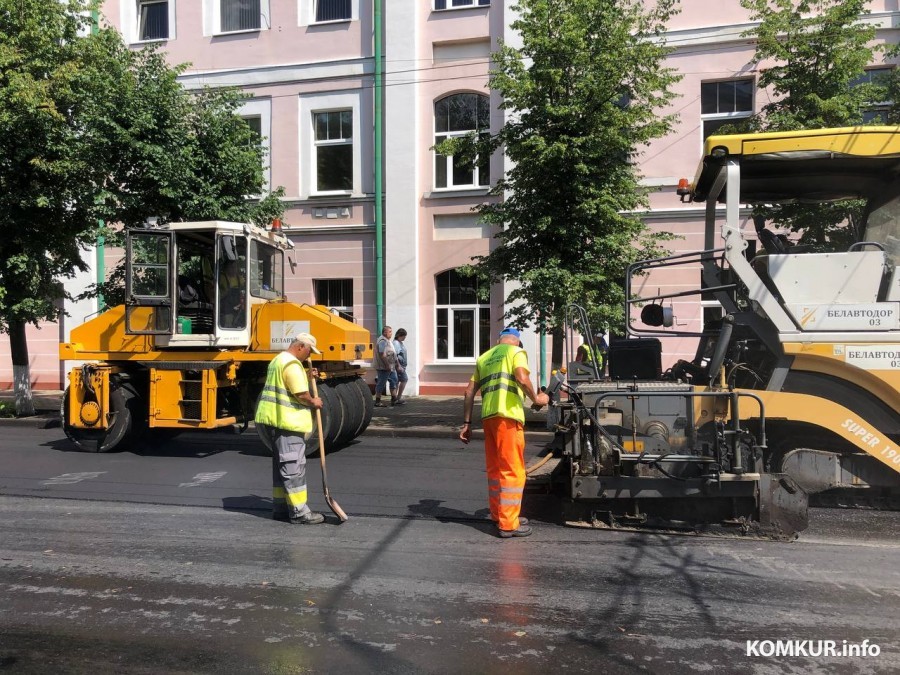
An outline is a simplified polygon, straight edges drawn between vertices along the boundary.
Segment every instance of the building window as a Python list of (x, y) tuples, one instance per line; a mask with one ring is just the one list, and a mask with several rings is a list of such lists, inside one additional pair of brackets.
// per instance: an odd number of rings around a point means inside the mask
[[(271, 100), (261, 95), (248, 100), (241, 105), (236, 112), (248, 126), (253, 135), (247, 141), (253, 145), (260, 145), (263, 151), (261, 159), (264, 181), (262, 193), (268, 192), (271, 184), (271, 149), (272, 145), (271, 136)], [(255, 195), (256, 199), (261, 195)]]
[[(717, 299), (715, 293), (705, 290), (709, 287), (701, 271), (700, 278), (700, 284), (701, 292), (700, 297), (701, 319), (701, 331), (714, 330), (721, 325), (721, 321), (725, 314), (724, 309)], [(756, 241), (751, 241), (747, 251), (748, 259), (751, 259), (755, 253), (756, 247)]]
[(438, 360), (471, 360), (490, 348), (491, 334), (490, 307), (479, 299), (479, 286), (476, 278), (463, 276), (456, 270), (449, 270), (435, 276), (436, 300), (436, 356)]
[(316, 188), (318, 192), (337, 191), (350, 191), (353, 187), (353, 122), (351, 109), (339, 111), (319, 112), (314, 113), (316, 164)]
[[(252, 116), (243, 116), (242, 119), (247, 125), (251, 133), (248, 143), (249, 147), (259, 146), (263, 146), (264, 154), (262, 161), (262, 166), (264, 173), (268, 176), (267, 168), (268, 152), (268, 146), (263, 144), (266, 142), (263, 133), (263, 121), (261, 116), (256, 115)], [(268, 180), (265, 181), (268, 185)]]
[(262, 120), (261, 116), (247, 116), (242, 118), (249, 128), (253, 135), (251, 143), (258, 145), (262, 143), (263, 138), (262, 131)]
[[(893, 71), (893, 67), (890, 66), (886, 67), (878, 67), (867, 69), (863, 75), (851, 81), (849, 86), (852, 88), (857, 86), (870, 84), (881, 85), (888, 85), (888, 79)], [(890, 101), (874, 101), (867, 104), (863, 112), (863, 123), (868, 124), (872, 123), (887, 124), (888, 116), (891, 106)]]
[(222, 33), (253, 30), (259, 30), (261, 26), (261, 0), (220, 0), (220, 30)]
[(723, 126), (753, 116), (753, 97), (754, 81), (750, 79), (701, 83), (701, 113), (703, 141)]
[[(464, 136), (473, 132), (486, 135), (489, 128), (489, 96), (476, 94), (455, 94), (441, 99), (435, 103), (435, 145), (449, 138)], [(474, 164), (457, 163), (452, 156), (445, 156), (435, 152), (435, 189), (486, 186), (490, 184), (489, 167), (489, 157), (479, 157)]]
[(313, 281), (316, 304), (327, 306), (331, 310), (336, 312), (340, 316), (348, 320), (353, 321), (353, 279), (324, 279)]
[(435, 0), (435, 9), (439, 10), (479, 6), (490, 6), (490, 0)]
[(147, 41), (169, 39), (169, 2), (165, 0), (138, 0), (138, 40)]
[(316, 11), (315, 22), (321, 22), (351, 20), (352, 16), (351, 0), (316, 0)]

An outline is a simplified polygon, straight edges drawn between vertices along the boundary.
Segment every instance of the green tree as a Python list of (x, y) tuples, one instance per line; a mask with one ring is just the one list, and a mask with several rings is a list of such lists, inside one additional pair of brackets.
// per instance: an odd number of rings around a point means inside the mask
[[(176, 79), (186, 66), (170, 67), (161, 53), (152, 49), (130, 51), (112, 31), (107, 34), (118, 71), (103, 73), (112, 96), (94, 100), (90, 118), (94, 120), (92, 152), (98, 161), (111, 156), (112, 162), (102, 189), (98, 192), (100, 216), (106, 221), (132, 227), (144, 224), (150, 215), (161, 223), (216, 219), (265, 224), (283, 215), (282, 187), (257, 200), (246, 196), (264, 192), (264, 149), (248, 125), (235, 112), (246, 99), (240, 91), (232, 89), (204, 90), (194, 94), (184, 89)], [(99, 289), (111, 304), (123, 301), (123, 268), (120, 264)], [(117, 243), (116, 232), (106, 232)]]
[[(624, 324), (624, 279), (626, 266), (637, 259), (656, 256), (663, 235), (650, 233), (637, 213), (647, 206), (647, 190), (641, 186), (637, 160), (646, 143), (669, 132), (672, 118), (659, 113), (673, 97), (669, 88), (679, 78), (663, 64), (668, 51), (661, 40), (667, 19), (675, 12), (675, 0), (661, 0), (647, 11), (640, 0), (520, 0), (512, 27), (521, 37), (521, 48), (501, 43), (490, 77), (490, 86), (498, 93), (508, 119), (495, 135), (454, 139), (438, 145), (438, 151), (466, 163), (502, 149), (513, 165), (494, 185), (490, 193), (503, 199), (476, 208), (482, 220), (497, 227), (491, 252), (475, 259), (469, 270), (488, 283), (511, 279), (518, 284), (507, 296), (508, 316), (518, 326), (534, 324), (560, 332), (568, 303), (577, 302), (587, 307), (592, 325), (621, 330)], [(554, 363), (561, 359), (561, 340), (554, 340)]]
[(178, 69), (168, 69), (158, 53), (129, 51), (113, 29), (91, 29), (90, 16), (100, 8), (98, 0), (51, 2), (44, 0), (0, 0), (0, 134), (5, 144), (0, 159), (0, 332), (9, 333), (18, 414), (33, 413), (25, 326), (58, 319), (60, 299), (66, 296), (61, 281), (86, 267), (81, 254), (103, 231), (96, 226), (100, 220), (133, 225), (152, 215), (165, 220), (204, 218), (265, 219), (281, 210), (272, 196), (257, 204), (243, 203), (245, 195), (262, 193), (261, 148), (251, 140), (247, 127), (233, 114), (238, 99), (233, 92), (212, 92), (193, 98), (176, 84)]
[[(752, 19), (761, 23), (746, 35), (756, 37), (757, 46), (753, 64), (763, 66), (758, 81), (759, 91), (770, 91), (773, 97), (745, 127), (752, 131), (783, 131), (860, 125), (871, 101), (883, 100), (879, 88), (871, 84), (853, 85), (883, 47), (873, 44), (875, 27), (860, 22), (860, 17), (869, 14), (866, 0), (741, 0), (742, 6), (750, 10)], [(800, 241), (822, 250), (844, 250), (861, 236), (862, 203), (857, 200), (815, 207), (807, 205), (788, 204), (756, 209), (757, 213), (781, 226), (802, 234)]]

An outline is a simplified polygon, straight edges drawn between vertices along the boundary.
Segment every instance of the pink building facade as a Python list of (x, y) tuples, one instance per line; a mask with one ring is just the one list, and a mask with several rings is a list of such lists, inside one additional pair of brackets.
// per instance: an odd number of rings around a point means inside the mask
[[(375, 265), (373, 2), (361, 0), (107, 0), (103, 20), (116, 27), (133, 47), (159, 42), (173, 64), (190, 63), (181, 80), (187, 88), (238, 86), (249, 94), (241, 114), (267, 140), (269, 185), (285, 187), (285, 228), (297, 244), (286, 282), (289, 300), (336, 307), (373, 332), (377, 331)], [(407, 329), (410, 358), (408, 393), (459, 393), (470, 376), (476, 355), (494, 341), (502, 323), (502, 303), (507, 289), (493, 288), (490, 304), (480, 304), (453, 271), (491, 248), (491, 231), (471, 212), (505, 168), (502, 155), (464, 171), (438, 156), (430, 148), (445, 137), (477, 130), (497, 130), (504, 120), (498, 97), (487, 89), (490, 55), (499, 37), (514, 45), (517, 39), (510, 29), (513, 0), (384, 0), (383, 5), (384, 49), (384, 280), (386, 324)], [(670, 65), (682, 75), (670, 112), (678, 117), (673, 133), (647, 147), (640, 158), (644, 181), (654, 190), (645, 220), (652, 228), (677, 234), (672, 251), (703, 248), (702, 209), (680, 203), (674, 191), (679, 178), (692, 177), (701, 153), (703, 136), (725, 122), (751, 114), (762, 106), (755, 84), (758, 73), (750, 63), (755, 45), (743, 34), (753, 27), (738, 0), (685, 3), (669, 25)], [(57, 361), (57, 346), (75, 326), (96, 311), (96, 302), (66, 303), (67, 318), (28, 332), (34, 389), (64, 388), (67, 366)], [(879, 26), (878, 41), (896, 42), (900, 17), (895, 1), (873, 0), (867, 21)], [(673, 304), (679, 326), (699, 330), (705, 313), (717, 311), (691, 298)], [(663, 293), (695, 288), (700, 277), (689, 270), (646, 281)], [(663, 343), (665, 363), (693, 356), (694, 342), (672, 338)], [(0, 388), (10, 388), (13, 377), (7, 336), (0, 336)], [(67, 283), (75, 294), (95, 278), (98, 268), (96, 251), (86, 251), (90, 272)], [(532, 331), (523, 337), (533, 363), (538, 360), (539, 337)], [(114, 262), (118, 252), (106, 250), (106, 268)]]

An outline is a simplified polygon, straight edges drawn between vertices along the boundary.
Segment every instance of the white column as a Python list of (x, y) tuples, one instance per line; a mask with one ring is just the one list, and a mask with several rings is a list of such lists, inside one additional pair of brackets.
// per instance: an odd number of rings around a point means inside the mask
[[(409, 81), (417, 77), (420, 32), (418, 22), (421, 12), (431, 5), (418, 2), (386, 2), (384, 17), (385, 41), (385, 86), (384, 126), (385, 188), (385, 320), (395, 331), (402, 326), (409, 333), (405, 343), (409, 352), (407, 394), (418, 394), (418, 374), (422, 364), (420, 344), (419, 275), (419, 148), (419, 126), (420, 108), (431, 103), (418, 100), (419, 85)], [(399, 82), (408, 83), (398, 86), (391, 85)]]

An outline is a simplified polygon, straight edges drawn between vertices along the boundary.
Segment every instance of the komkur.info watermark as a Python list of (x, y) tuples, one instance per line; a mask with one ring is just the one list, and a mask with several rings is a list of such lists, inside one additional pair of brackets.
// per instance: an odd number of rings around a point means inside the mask
[(843, 657), (866, 658), (879, 657), (882, 648), (866, 639), (860, 642), (829, 640), (773, 640), (746, 640), (746, 655), (752, 657)]

